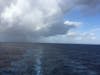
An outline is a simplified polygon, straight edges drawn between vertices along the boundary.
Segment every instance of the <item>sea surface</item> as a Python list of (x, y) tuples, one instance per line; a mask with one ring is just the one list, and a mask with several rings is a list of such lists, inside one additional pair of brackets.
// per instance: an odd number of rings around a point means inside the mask
[(0, 43), (0, 75), (100, 75), (100, 45), (91, 45), (73, 44), (57, 44), (39, 43)]

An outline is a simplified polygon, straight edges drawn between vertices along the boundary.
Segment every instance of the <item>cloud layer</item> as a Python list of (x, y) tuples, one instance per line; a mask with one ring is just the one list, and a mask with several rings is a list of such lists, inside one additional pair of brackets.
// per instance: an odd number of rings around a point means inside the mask
[[(64, 25), (63, 20), (64, 12), (69, 10), (70, 6), (71, 8), (73, 4), (71, 5), (65, 6), (65, 4), (61, 0), (55, 1), (57, 0), (36, 0), (38, 1), (34, 0), (12, 0), (10, 4), (11, 5), (6, 6), (4, 5), (5, 7), (1, 13), (1, 23), (0, 27), (1, 31), (0, 30), (1, 34), (1, 38), (3, 38), (0, 40), (13, 41), (36, 41), (40, 39), (41, 37), (52, 36), (60, 34), (64, 34), (70, 29), (69, 27)], [(72, 2), (70, 2), (70, 1), (66, 1), (67, 4)], [(64, 6), (65, 7), (67, 8), (65, 10)], [(8, 3), (7, 0), (6, 2)]]
[(67, 34), (67, 33), (69, 30), (78, 26), (82, 23), (78, 22), (69, 21), (69, 20), (64, 22), (64, 15), (71, 10), (75, 8), (73, 7), (83, 6), (84, 8), (87, 7), (91, 8), (91, 11), (93, 6), (94, 8), (92, 9), (97, 9), (99, 8), (95, 8), (99, 5), (98, 2), (100, 0), (92, 0), (90, 4), (90, 1), (88, 0), (81, 1), (79, 0), (46, 0), (0, 0), (0, 41), (18, 42), (40, 42), (42, 38), (54, 36)]

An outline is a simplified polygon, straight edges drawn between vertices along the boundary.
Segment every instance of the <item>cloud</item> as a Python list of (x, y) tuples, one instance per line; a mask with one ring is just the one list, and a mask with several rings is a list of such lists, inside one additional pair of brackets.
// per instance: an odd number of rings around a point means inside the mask
[[(53, 36), (44, 38), (43, 39), (44, 42), (49, 42), (48, 41), (51, 43), (77, 43), (86, 44), (90, 44), (94, 42), (95, 44), (98, 43), (94, 41), (97, 41), (97, 38), (95, 33), (91, 32), (78, 32), (70, 31), (66, 33), (67, 34)], [(62, 40), (61, 41), (61, 39), (62, 39)], [(46, 41), (44, 41), (44, 40), (45, 40)]]
[(91, 41), (96, 39), (96, 37), (95, 33), (89, 32), (91, 33), (83, 33), (85, 32), (78, 34), (78, 37), (77, 35), (76, 40), (78, 40), (85, 41), (83, 40)]
[[(1, 20), (0, 29), (3, 29), (1, 30), (0, 30), (0, 34), (2, 38), (0, 38), (0, 40), (11, 41), (36, 41), (40, 39), (41, 37), (45, 37), (57, 35), (61, 34), (61, 35), (66, 33), (71, 27), (67, 26), (64, 23), (64, 18), (63, 20), (64, 14), (65, 12), (69, 11), (69, 10), (73, 5), (73, 3), (72, 2), (68, 0), (67, 2), (66, 0), (66, 4), (61, 0), (49, 0), (51, 1), (45, 0), (36, 0), (38, 1), (34, 0), (13, 0), (11, 1), (9, 6), (5, 6), (5, 7), (1, 13)], [(66, 5), (67, 4), (69, 4), (70, 2), (70, 5)]]
[[(82, 5), (87, 6), (89, 2), (85, 1), (76, 0), (72, 1), (74, 0), (0, 0), (0, 41), (8, 41), (13, 42), (11, 41), (18, 42), (32, 42), (32, 41), (36, 42), (40, 41), (43, 37), (45, 38), (55, 36), (67, 34), (70, 29), (78, 27), (78, 26), (82, 24), (80, 22), (66, 21), (64, 23), (64, 15), (71, 10), (76, 7)], [(88, 6), (91, 7), (91, 4), (95, 5), (92, 3)]]
[(0, 14), (6, 6), (9, 6), (12, 0), (0, 0)]
[(100, 0), (90, 0), (92, 1), (88, 0), (77, 0), (77, 6), (78, 4), (77, 8), (78, 6), (82, 11), (84, 13), (89, 15), (93, 14), (91, 15), (96, 14), (98, 13), (99, 15), (100, 11)]
[(96, 33), (90, 31), (86, 32), (78, 32), (70, 31), (67, 33), (67, 37), (77, 40), (78, 41), (82, 41), (80, 42), (84, 41), (82, 42), (86, 41), (89, 41), (96, 40)]
[(73, 27), (78, 27), (83, 23), (79, 22), (69, 21), (65, 21), (64, 23), (66, 26)]

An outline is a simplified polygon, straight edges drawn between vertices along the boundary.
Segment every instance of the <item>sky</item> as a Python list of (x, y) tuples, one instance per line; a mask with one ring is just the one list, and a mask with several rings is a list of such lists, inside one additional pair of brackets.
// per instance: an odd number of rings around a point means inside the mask
[(33, 42), (52, 43), (70, 43), (89, 44), (100, 44), (100, 33), (99, 35), (100, 29), (100, 7), (100, 0), (0, 0), (0, 42)]

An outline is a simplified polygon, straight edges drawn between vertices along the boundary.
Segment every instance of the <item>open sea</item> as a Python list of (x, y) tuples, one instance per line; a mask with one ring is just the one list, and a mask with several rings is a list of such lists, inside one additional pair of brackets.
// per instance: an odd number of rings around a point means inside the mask
[(94, 45), (70, 44), (57, 44), (39, 43), (0, 43), (0, 75), (100, 75), (100, 45)]

